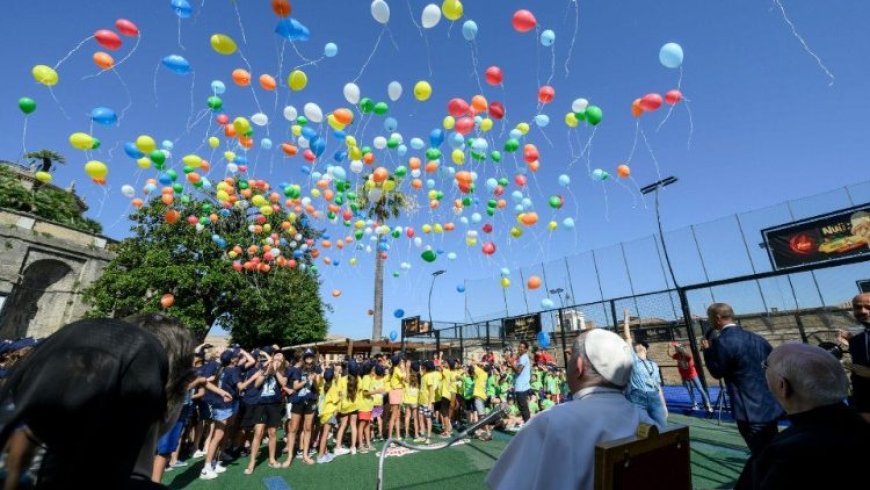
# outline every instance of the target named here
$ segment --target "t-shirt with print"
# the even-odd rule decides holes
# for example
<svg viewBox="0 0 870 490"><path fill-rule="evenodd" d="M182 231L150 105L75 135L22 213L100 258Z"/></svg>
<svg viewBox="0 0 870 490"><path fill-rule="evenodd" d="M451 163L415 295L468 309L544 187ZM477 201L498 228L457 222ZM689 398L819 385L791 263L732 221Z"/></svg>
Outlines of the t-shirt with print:
<svg viewBox="0 0 870 490"><path fill-rule="evenodd" d="M312 380L310 375L305 373L300 368L295 368L288 378L288 382L293 387L297 386L297 382L301 381L305 383L290 397L290 403L298 403L316 401L317 397Z"/></svg>
<svg viewBox="0 0 870 490"><path fill-rule="evenodd" d="M232 401L226 402L220 395L206 389L205 400L212 408L219 409L223 409L232 407L235 400L239 399L238 384L241 380L240 368L236 367L227 367L220 371L217 386L231 395Z"/></svg>
<svg viewBox="0 0 870 490"><path fill-rule="evenodd" d="M261 386L260 399L260 404L269 404L280 403L282 400L282 393L281 386L275 374L266 377Z"/></svg>
<svg viewBox="0 0 870 490"><path fill-rule="evenodd" d="M243 391L241 395L241 401L247 405L254 405L260 403L260 394L262 386L258 388L256 385L256 381L251 381ZM256 365L244 371L243 377L245 382L246 382L256 376L260 371L259 367Z"/></svg>

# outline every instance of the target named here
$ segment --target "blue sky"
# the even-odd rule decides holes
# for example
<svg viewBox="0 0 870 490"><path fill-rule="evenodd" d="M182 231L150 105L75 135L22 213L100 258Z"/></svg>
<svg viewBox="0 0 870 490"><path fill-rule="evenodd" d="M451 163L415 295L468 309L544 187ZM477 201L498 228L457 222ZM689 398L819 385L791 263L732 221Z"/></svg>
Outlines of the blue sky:
<svg viewBox="0 0 870 490"><path fill-rule="evenodd" d="M435 318L462 320L466 298L454 289L468 279L468 296L477 314L504 309L494 294L473 294L473 284L498 289L499 269L525 267L654 233L654 212L641 201L636 188L665 175L678 175L680 182L663 194L665 229L673 229L867 180L869 98L866 93L870 52L870 4L851 1L781 1L799 32L835 77L834 84L798 43L774 1L695 2L691 1L465 1L465 16L453 25L445 19L422 35L416 26L426 1L389 0L392 17L378 47L358 81L364 96L388 102L386 87L393 79L403 84L404 96L390 107L406 143L440 126L449 98L469 98L480 92L473 70L471 45L461 36L461 22L471 18L480 26L475 49L479 75L491 64L505 71L504 89L483 84L483 96L505 103L510 124L502 137L500 122L488 136L500 148L514 124L538 114L536 91L551 75L551 48L542 47L534 33L520 34L511 29L511 14L520 7L534 11L540 29L555 30L554 102L539 110L552 119L548 128L533 128L525 140L541 150L541 170L530 177L526 192L542 221L516 241L507 236L515 217L509 208L491 220L498 252L490 258L464 243L465 226L450 212L450 203L458 194L448 178L435 177L446 196L443 207L433 214L425 207L417 216L391 224L419 229L425 223L455 221L457 232L424 238L425 244L445 252L431 265L420 260L420 250L404 238L392 243L386 277L385 332L399 328L393 310L426 316L426 297L432 270L445 269L432 295ZM195 15L180 22L167 2L36 0L6 4L0 26L6 61L0 87L2 95L0 157L11 160L20 159L24 118L15 105L20 96L34 97L39 107L27 122L26 149L54 148L66 154L69 163L54 175L61 187L73 180L109 236L121 238L127 233L128 200L118 191L124 183L140 188L156 171L139 171L120 147L141 133L175 141L174 159L195 151L208 158L207 120L187 131L189 117L205 107L212 79L225 81L224 109L232 116L257 113L251 90L232 86L229 72L245 65L239 54L225 57L212 52L207 39L216 32L233 36L257 75L269 72L281 82L277 95L255 88L260 104L271 120L268 136L276 142L289 140L289 124L280 116L284 106L316 102L326 111L346 106L341 87L359 74L383 28L369 15L369 1L294 1L292 15L311 30L311 40L295 46L307 59L319 59L327 42L337 43L339 55L302 68L310 79L303 92L289 92L285 79L293 67L305 63L288 43L284 48L274 29L277 20L266 1L191 0ZM585 97L605 111L593 140L590 166L611 172L630 155L637 128L629 109L632 100L652 91L662 93L675 87L680 75L658 62L659 46L672 40L685 49L681 90L690 101L694 126L689 148L689 119L685 108L679 105L661 130L656 130L666 111L644 115L639 121L658 163L658 171L641 138L631 162L633 181L595 183L588 177L586 159L569 166L568 130L562 121L574 98ZM323 294L336 309L330 316L333 331L364 338L370 332L373 256L352 248L327 254L341 260L340 267L322 266ZM137 51L117 71L131 96L113 73L83 80L97 71L90 57L101 48L91 39L61 65L55 100L29 73L34 64L53 65L96 29L111 28L119 16L135 21L143 34ZM89 111L103 105L119 112L132 101L119 126L93 128L104 145L91 156L108 164L110 172L106 188L90 183L82 168L88 156L68 146L69 133L90 130ZM276 149L247 154L257 178L308 185L300 157L288 159ZM479 190L487 177L512 177L525 166L508 157L499 166L489 162L473 167L480 175ZM158 66L161 57L178 53L189 60L195 73L181 78ZM382 119L371 119L363 132L359 118L353 131L367 144L385 132ZM410 95L417 80L429 80L435 92L424 104ZM576 229L547 232L546 221L570 217L576 221ZM324 171L339 144L332 138L314 170ZM213 181L223 177L226 165L218 153L211 157ZM579 26L566 77L565 65L574 30L575 5L579 8ZM562 193L566 206L555 212L547 206L548 196ZM377 162L394 169L401 158L380 151ZM112 55L119 60L130 52L135 40L124 37L124 46ZM571 141L586 144L592 130L580 127ZM520 278L512 276L511 302L518 301ZM345 235L344 226L323 223L334 237ZM556 183L563 172L573 179L567 190ZM481 206L464 213L483 212L487 197L480 190ZM635 281L653 286L654 278L641 275ZM328 296L332 289L343 290L338 300Z"/></svg>

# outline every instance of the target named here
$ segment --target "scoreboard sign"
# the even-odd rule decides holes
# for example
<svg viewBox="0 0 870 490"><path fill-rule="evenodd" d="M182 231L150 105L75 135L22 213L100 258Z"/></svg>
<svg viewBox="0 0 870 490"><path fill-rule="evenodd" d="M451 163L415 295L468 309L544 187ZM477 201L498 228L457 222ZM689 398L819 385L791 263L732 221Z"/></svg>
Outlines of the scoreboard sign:
<svg viewBox="0 0 870 490"><path fill-rule="evenodd" d="M427 321L422 321L418 315L414 317L404 318L402 321L402 328L406 335L411 335L426 334L430 332L430 323Z"/></svg>
<svg viewBox="0 0 870 490"><path fill-rule="evenodd" d="M540 314L530 315L503 319L502 325L505 338L513 339L518 341L520 340L533 341L536 337L538 333L542 332L541 318Z"/></svg>

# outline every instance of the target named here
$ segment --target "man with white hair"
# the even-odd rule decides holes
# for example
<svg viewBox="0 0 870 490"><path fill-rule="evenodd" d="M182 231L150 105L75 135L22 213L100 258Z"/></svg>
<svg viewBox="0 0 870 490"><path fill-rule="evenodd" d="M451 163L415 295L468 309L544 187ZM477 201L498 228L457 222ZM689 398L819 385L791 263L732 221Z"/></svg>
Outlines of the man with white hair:
<svg viewBox="0 0 870 490"><path fill-rule="evenodd" d="M630 346L615 334L606 330L593 329L580 333L574 343L567 373L569 386L574 394L572 401L559 405L536 416L515 436L487 476L486 483L493 489L593 489L595 448L597 443L633 436L640 422L655 424L643 410L626 399L623 392L631 377L633 362Z"/></svg>
<svg viewBox="0 0 870 490"><path fill-rule="evenodd" d="M840 337L848 342L851 362L848 366L851 372L852 390L852 401L853 405L869 423L870 421L870 293L863 293L855 296L852 301L853 315L859 323L856 332L846 330L840 331Z"/></svg>
<svg viewBox="0 0 870 490"><path fill-rule="evenodd" d="M771 391L787 413L792 426L777 435L759 455L749 458L736 488L747 489L837 488L846 488L854 486L855 473L867 462L870 452L867 443L870 438L870 427L856 411L844 404L848 386L844 370L836 358L822 348L806 344L793 343L782 345L773 350L764 364L767 383Z"/></svg>

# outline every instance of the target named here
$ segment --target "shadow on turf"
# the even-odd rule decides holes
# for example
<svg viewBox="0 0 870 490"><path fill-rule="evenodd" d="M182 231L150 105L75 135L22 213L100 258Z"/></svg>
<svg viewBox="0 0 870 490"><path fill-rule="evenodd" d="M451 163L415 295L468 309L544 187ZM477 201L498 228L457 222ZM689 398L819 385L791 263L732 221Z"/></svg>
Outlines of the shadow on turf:
<svg viewBox="0 0 870 490"><path fill-rule="evenodd" d="M737 458L728 457L714 460L710 456L692 448L692 467L705 470L706 474L698 475L693 471L693 480L700 478L717 483L717 488L733 488L744 466L744 461ZM726 473L721 470L725 467L732 472Z"/></svg>

